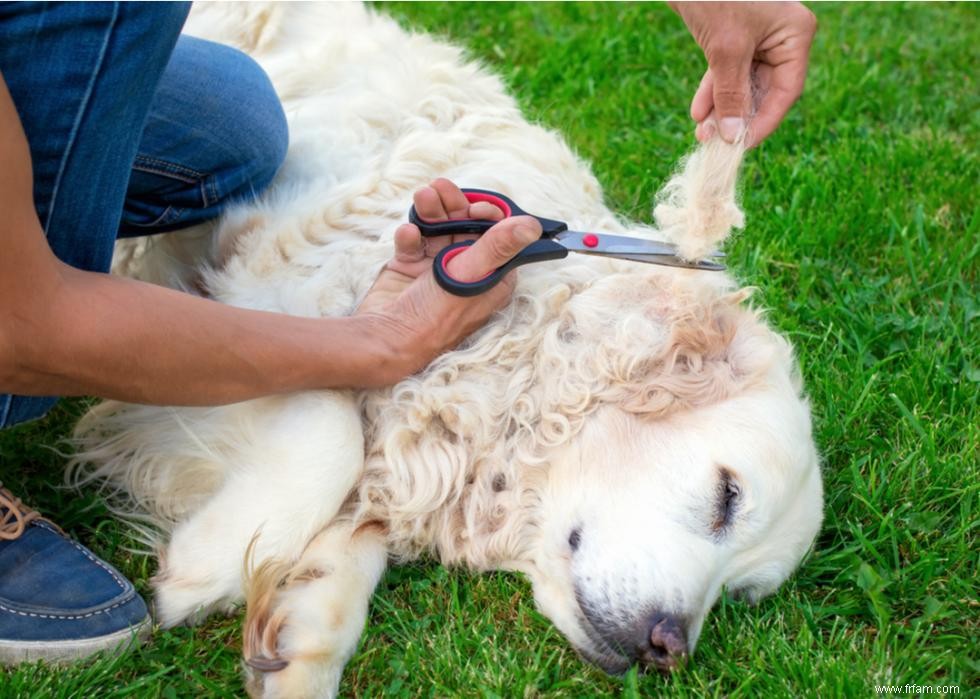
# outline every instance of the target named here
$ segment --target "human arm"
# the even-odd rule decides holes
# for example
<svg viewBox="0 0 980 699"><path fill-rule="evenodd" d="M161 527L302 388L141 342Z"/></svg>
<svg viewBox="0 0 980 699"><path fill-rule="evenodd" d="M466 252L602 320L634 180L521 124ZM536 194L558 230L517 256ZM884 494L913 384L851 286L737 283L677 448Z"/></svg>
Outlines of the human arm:
<svg viewBox="0 0 980 699"><path fill-rule="evenodd" d="M696 133L699 140L706 140L718 129L725 140L732 143L747 123L746 146L755 146L771 134L803 91L810 47L817 28L817 21L813 13L799 2L670 2L671 7L678 13L705 54L709 66L691 103L691 116L697 124Z"/></svg>
<svg viewBox="0 0 980 699"><path fill-rule="evenodd" d="M15 107L0 75L0 211L5 212L0 231L0 391L30 395L93 395L135 402L182 405L213 405L301 389L378 386L393 383L459 342L507 300L513 283L472 299L459 299L439 290L422 256L397 292L369 304L368 310L348 318L301 318L239 308L120 277L77 270L59 261L48 245L33 205L31 156ZM508 259L540 232L520 219L507 219L453 261L453 276L476 279ZM392 275L389 269L378 283Z"/></svg>

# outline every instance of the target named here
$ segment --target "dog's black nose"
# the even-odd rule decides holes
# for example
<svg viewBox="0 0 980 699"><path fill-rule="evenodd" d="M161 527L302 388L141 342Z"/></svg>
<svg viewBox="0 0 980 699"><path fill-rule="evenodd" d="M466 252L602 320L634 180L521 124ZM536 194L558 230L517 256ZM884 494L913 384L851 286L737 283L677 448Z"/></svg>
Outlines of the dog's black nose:
<svg viewBox="0 0 980 699"><path fill-rule="evenodd" d="M648 638L649 644L645 647L640 649L640 660L646 665L650 665L663 672L668 672L677 668L686 660L688 651L687 634L683 620L673 615L661 613L653 616Z"/></svg>

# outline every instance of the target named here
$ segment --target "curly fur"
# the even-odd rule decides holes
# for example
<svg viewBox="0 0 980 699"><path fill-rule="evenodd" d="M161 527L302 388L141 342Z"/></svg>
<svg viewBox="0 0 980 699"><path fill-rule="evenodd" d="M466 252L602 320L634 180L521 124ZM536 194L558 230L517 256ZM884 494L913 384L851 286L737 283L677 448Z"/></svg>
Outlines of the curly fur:
<svg viewBox="0 0 980 699"><path fill-rule="evenodd" d="M392 550L410 556L435 546L445 563L461 562L481 570L497 566L508 557L520 558L527 546L520 541L526 522L506 522L506 515L534 509L514 499L535 493L525 482L537 467L546 467L548 455L578 434L584 421L604 404L652 419L721 401L763 381L774 360L774 347L762 343L759 354L736 353L735 333L751 334L753 313L739 307L743 292L719 296L687 281L653 276L640 280L622 275L607 275L570 299L568 286L553 287L551 296L521 294L495 324L477 336L470 346L436 360L425 373L401 382L392 393L365 396L365 421L369 445L367 467L357 489L358 516L387 523ZM610 315L610 303L622 303L626 310ZM628 284L633 298L623 296Z"/></svg>

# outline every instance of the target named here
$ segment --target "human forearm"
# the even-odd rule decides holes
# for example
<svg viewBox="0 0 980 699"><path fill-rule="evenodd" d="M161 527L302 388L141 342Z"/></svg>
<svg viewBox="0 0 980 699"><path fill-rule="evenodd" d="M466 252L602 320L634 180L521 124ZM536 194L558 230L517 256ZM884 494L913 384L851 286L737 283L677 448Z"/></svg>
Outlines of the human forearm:
<svg viewBox="0 0 980 699"><path fill-rule="evenodd" d="M395 380L409 370L392 364L384 329L370 319L307 319L238 309L150 285L75 269L62 264L50 250L33 206L31 155L13 103L0 75L0 210L4 213L0 233L0 392L39 395L89 394L138 401L179 404L223 403L270 393L342 385L366 385Z"/></svg>
<svg viewBox="0 0 980 699"><path fill-rule="evenodd" d="M13 339L13 365L1 390L32 395L95 395L137 402L192 405L227 403L263 395L303 389L371 385L390 372L395 358L369 318L309 319L235 308L166 289L116 277L83 272L59 264L58 279L44 291L21 300L16 315L7 315L6 330Z"/></svg>
<svg viewBox="0 0 980 699"><path fill-rule="evenodd" d="M183 405L227 403L268 394L331 387L371 387L393 384L454 346L507 301L515 282L511 276L485 294L467 299L451 296L439 288L430 269L437 250L455 240L452 236L423 239L415 225L402 225L395 234L395 256L377 280L355 317L328 319L300 318L235 308L151 285L67 267L52 252L34 209L30 152L18 116L0 75L0 205L0 241L0 392L34 395L89 394L132 401ZM496 225L448 265L457 280L478 280L503 264L540 235L540 224L529 217L510 217ZM429 220L489 215L488 211L474 208L452 182L438 180L415 194L417 210Z"/></svg>

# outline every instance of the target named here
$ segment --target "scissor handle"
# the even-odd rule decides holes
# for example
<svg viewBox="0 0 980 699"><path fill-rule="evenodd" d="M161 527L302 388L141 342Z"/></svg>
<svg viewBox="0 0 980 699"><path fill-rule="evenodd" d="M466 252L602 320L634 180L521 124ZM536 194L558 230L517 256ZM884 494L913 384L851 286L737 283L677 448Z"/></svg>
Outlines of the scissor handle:
<svg viewBox="0 0 980 699"><path fill-rule="evenodd" d="M567 225L563 222L536 216L523 210L512 199L495 191L471 188L466 188L461 190L470 203L487 202L499 208L503 213L505 218L513 216L526 215L536 218L542 226L542 237L550 237L567 229ZM421 218L413 204L409 213L409 222L417 226L424 237L453 234L483 234L499 221L487 219L451 219L439 221L427 221Z"/></svg>
<svg viewBox="0 0 980 699"><path fill-rule="evenodd" d="M481 279L473 282L463 282L452 277L447 268L449 261L475 242L471 240L452 244L442 249L436 256L433 263L433 270L437 283L447 292L457 296L470 297L486 292L500 282L509 271L517 267L531 263L564 258L568 255L568 249L559 243L546 239L539 239L521 250L516 256Z"/></svg>

